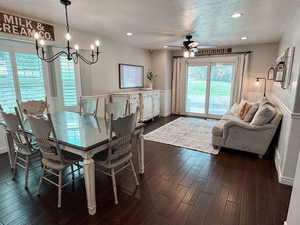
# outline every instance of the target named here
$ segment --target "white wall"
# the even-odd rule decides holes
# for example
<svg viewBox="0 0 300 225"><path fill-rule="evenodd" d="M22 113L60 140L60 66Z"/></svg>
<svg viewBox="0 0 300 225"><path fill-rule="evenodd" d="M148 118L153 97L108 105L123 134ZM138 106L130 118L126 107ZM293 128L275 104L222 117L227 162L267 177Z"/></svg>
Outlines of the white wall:
<svg viewBox="0 0 300 225"><path fill-rule="evenodd" d="M157 76L154 80L154 89L156 89L160 90L161 96L160 95L161 101L161 116L167 116L171 114L171 89L172 83L171 85L172 79L172 55L170 51L164 50L155 50L151 51L151 69L153 73Z"/></svg>
<svg viewBox="0 0 300 225"><path fill-rule="evenodd" d="M234 52L247 51L251 51L249 65L249 69L248 92L248 98L253 101L257 100L263 96L263 91L264 85L262 81L257 87L256 82L256 77L266 77L266 74L269 68L274 64L278 54L278 43L266 43L264 44L246 45L236 46L232 46L233 53ZM269 81L267 84L267 89L270 90L273 83Z"/></svg>
<svg viewBox="0 0 300 225"><path fill-rule="evenodd" d="M291 17L290 23L286 25L286 29L282 37L279 47L278 56L287 48L292 46L296 47L292 71L291 84L287 89L282 89L278 84L274 83L272 87L272 96L278 103L282 109L284 115L283 124L280 135L279 142L276 152L276 156L275 161L279 176L279 180L284 183L292 184L295 172L299 149L300 143L300 98L299 81L300 59L300 29L297 22L300 20L300 10L295 15Z"/></svg>

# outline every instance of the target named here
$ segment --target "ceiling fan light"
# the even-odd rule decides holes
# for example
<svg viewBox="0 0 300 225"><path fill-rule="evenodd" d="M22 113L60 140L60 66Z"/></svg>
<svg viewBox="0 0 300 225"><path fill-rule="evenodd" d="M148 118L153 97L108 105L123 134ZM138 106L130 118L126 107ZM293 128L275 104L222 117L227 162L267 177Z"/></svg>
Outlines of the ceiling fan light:
<svg viewBox="0 0 300 225"><path fill-rule="evenodd" d="M195 52L191 51L190 53L190 57L195 57Z"/></svg>
<svg viewBox="0 0 300 225"><path fill-rule="evenodd" d="M183 57L186 58L188 58L190 55L189 51L185 50L183 53Z"/></svg>
<svg viewBox="0 0 300 225"><path fill-rule="evenodd" d="M242 13L236 12L232 14L232 18L238 18L242 16Z"/></svg>

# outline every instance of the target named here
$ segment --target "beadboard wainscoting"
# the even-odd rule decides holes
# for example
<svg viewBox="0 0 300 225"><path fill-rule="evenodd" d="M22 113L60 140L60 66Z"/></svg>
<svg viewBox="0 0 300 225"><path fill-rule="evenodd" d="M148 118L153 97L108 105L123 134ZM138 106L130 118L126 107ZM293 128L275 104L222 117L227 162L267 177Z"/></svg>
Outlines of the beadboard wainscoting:
<svg viewBox="0 0 300 225"><path fill-rule="evenodd" d="M160 116L165 117L170 116L171 114L171 90L160 90Z"/></svg>
<svg viewBox="0 0 300 225"><path fill-rule="evenodd" d="M281 110L283 114L283 119L281 125L281 130L278 143L276 147L275 158L275 163L278 175L278 179L280 183L292 186L293 184L295 171L297 163L297 156L299 151L300 141L300 113L294 113L279 99L275 95L271 95L271 99L278 105Z"/></svg>

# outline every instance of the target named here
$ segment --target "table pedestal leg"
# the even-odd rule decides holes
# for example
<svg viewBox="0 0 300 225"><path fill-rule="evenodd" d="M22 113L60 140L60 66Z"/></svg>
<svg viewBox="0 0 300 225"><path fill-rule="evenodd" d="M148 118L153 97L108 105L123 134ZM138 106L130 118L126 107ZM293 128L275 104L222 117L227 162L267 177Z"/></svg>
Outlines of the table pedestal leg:
<svg viewBox="0 0 300 225"><path fill-rule="evenodd" d="M139 134L139 137L140 145L138 149L138 156L139 168L139 172L140 174L144 174L144 139L143 130L142 128Z"/></svg>
<svg viewBox="0 0 300 225"><path fill-rule="evenodd" d="M88 210L90 215L94 215L96 212L96 204L95 185L95 167L94 160L91 158L87 159L85 159L83 160L84 166L84 175L86 192L87 198L87 202Z"/></svg>

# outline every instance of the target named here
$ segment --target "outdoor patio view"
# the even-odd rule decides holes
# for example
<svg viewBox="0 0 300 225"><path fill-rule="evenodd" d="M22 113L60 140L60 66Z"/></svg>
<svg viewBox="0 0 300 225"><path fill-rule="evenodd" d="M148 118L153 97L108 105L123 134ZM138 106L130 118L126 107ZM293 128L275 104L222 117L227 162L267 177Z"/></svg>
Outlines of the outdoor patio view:
<svg viewBox="0 0 300 225"><path fill-rule="evenodd" d="M226 64L222 65L217 65L189 66L188 69L187 95L186 100L186 111L192 113L219 115L224 114L230 106L231 96L233 65L231 64ZM209 81L210 79L210 83L206 83Z"/></svg>

